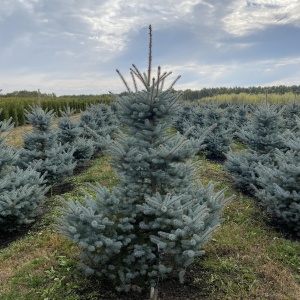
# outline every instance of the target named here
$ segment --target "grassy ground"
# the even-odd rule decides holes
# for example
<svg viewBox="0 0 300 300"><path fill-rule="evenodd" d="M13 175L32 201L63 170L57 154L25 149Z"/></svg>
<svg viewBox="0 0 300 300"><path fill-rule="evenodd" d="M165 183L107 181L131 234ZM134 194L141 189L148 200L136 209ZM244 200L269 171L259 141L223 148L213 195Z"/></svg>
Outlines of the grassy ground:
<svg viewBox="0 0 300 300"><path fill-rule="evenodd" d="M230 195L235 194L235 198L226 207L224 211L224 222L214 234L211 242L206 245L206 255L197 261L188 271L186 283L182 286L173 278L161 282L160 289L160 299L248 299L295 300L300 299L300 241L286 238L284 233L277 231L266 223L267 218L251 198L234 189L231 178L218 163L204 160L198 176L205 185L210 181L219 183L217 188L227 187L226 193ZM0 250L0 300L20 300L24 299L37 300L63 299L67 300L96 299L147 299L149 294L117 294L109 284L98 279L84 277L77 269L77 259L80 253L79 247L67 239L58 234L54 226L53 217L58 214L57 208L60 204L59 196L53 196L47 199L47 211L38 222L8 245L3 244ZM116 176L110 166L110 158L103 156L92 161L89 168L83 172L69 179L68 184L69 188L63 196L67 198L74 197L80 197L82 188L85 182L93 182L97 181L110 188L117 184ZM13 138L12 143L16 144Z"/></svg>

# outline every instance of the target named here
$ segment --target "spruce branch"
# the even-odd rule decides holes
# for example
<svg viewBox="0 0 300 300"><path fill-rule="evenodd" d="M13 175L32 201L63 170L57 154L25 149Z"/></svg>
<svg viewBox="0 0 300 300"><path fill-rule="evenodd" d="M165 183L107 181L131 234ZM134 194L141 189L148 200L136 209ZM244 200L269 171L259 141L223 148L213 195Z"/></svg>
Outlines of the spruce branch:
<svg viewBox="0 0 300 300"><path fill-rule="evenodd" d="M155 86L155 78L153 78L152 81L151 93L150 98L150 107L152 107L153 99L154 92Z"/></svg>
<svg viewBox="0 0 300 300"><path fill-rule="evenodd" d="M143 77L145 82L147 82L146 89L149 90L150 84L148 84L149 79L148 78L146 73L144 71L143 73Z"/></svg>
<svg viewBox="0 0 300 300"><path fill-rule="evenodd" d="M157 79L156 94L156 98L158 96L159 90L160 76L161 71L161 67L159 66L158 65L157 75Z"/></svg>
<svg viewBox="0 0 300 300"><path fill-rule="evenodd" d="M130 69L137 77L143 84L147 89L147 84L142 75L138 69L134 64L132 64L133 68L132 70L132 68Z"/></svg>
<svg viewBox="0 0 300 300"><path fill-rule="evenodd" d="M170 72L164 72L164 73L161 78L161 80L165 80L168 76L172 74L171 70Z"/></svg>
<svg viewBox="0 0 300 300"><path fill-rule="evenodd" d="M38 90L38 106L41 107L41 93L39 89Z"/></svg>
<svg viewBox="0 0 300 300"><path fill-rule="evenodd" d="M160 86L159 90L162 91L164 86L165 79L170 75L173 73L171 72L164 72L162 76L160 78Z"/></svg>
<svg viewBox="0 0 300 300"><path fill-rule="evenodd" d="M150 86L151 71L152 63L152 28L150 23L149 28L149 53L148 70L148 86Z"/></svg>
<svg viewBox="0 0 300 300"><path fill-rule="evenodd" d="M168 89L169 90L171 90L178 80L180 79L181 75L179 75L173 82Z"/></svg>
<svg viewBox="0 0 300 300"><path fill-rule="evenodd" d="M125 79L121 73L117 68L116 71L120 77L124 84L127 89L127 90L131 95L132 93L132 92L130 88Z"/></svg>
<svg viewBox="0 0 300 300"><path fill-rule="evenodd" d="M134 75L134 74L131 70L130 74L131 73L132 78L135 90L136 94L138 91L137 85Z"/></svg>
<svg viewBox="0 0 300 300"><path fill-rule="evenodd" d="M164 84L165 79L163 79L165 78L161 79L161 83L160 90L161 92L163 90Z"/></svg>
<svg viewBox="0 0 300 300"><path fill-rule="evenodd" d="M169 106L166 111L167 112L171 109L174 104L177 103L177 102L182 95L184 93L179 93L174 100Z"/></svg>
<svg viewBox="0 0 300 300"><path fill-rule="evenodd" d="M185 144L189 142L189 140L187 139L181 138L177 145L174 146L169 153L169 157L170 156L181 147Z"/></svg>

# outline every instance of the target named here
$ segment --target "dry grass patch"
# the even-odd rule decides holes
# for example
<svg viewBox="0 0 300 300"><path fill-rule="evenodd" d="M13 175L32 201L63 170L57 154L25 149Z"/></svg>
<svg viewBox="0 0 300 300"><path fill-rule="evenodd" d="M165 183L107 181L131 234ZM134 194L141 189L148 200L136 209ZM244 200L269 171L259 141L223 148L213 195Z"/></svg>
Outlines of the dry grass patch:
<svg viewBox="0 0 300 300"><path fill-rule="evenodd" d="M32 234L30 234L24 238L11 244L8 248L0 250L0 262L1 266L0 273L0 297L11 291L17 292L21 295L26 293L32 288L30 285L30 278L42 278L45 274L45 270L58 267L58 263L57 258L66 255L71 258L77 258L79 252L79 248L73 244L67 239L55 232L48 229Z"/></svg>
<svg viewBox="0 0 300 300"><path fill-rule="evenodd" d="M273 261L269 261L264 264L259 266L257 270L259 279L260 277L261 284L257 286L252 295L259 297L265 297L265 299L280 300L300 300L300 285L295 282L293 276L289 270L285 268L282 264Z"/></svg>
<svg viewBox="0 0 300 300"><path fill-rule="evenodd" d="M7 138L7 144L8 144L15 147L19 147L23 146L23 135L31 131L33 127L30 125L26 125L24 126L14 127L11 133ZM74 114L74 115L70 117L73 121L78 121L80 118L80 114ZM57 123L59 119L60 118L56 118L54 122L54 127L57 127Z"/></svg>
<svg viewBox="0 0 300 300"><path fill-rule="evenodd" d="M15 147L19 147L23 146L23 135L28 132L32 131L32 126L30 125L25 125L27 126L22 126L13 128L12 133L8 135L7 140L7 144L8 144Z"/></svg>

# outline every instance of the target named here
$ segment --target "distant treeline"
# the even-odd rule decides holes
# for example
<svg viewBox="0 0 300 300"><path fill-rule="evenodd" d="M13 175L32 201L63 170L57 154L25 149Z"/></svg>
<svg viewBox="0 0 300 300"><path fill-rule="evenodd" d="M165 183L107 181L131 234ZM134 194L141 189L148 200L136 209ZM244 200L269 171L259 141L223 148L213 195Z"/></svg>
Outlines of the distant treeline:
<svg viewBox="0 0 300 300"><path fill-rule="evenodd" d="M85 110L87 105L91 103L110 103L114 97L109 94L93 95L71 95L57 96L53 93L40 93L40 91L29 91L23 90L0 95L0 109L2 109L2 113L0 116L0 120L12 118L16 126L24 125L26 122L24 113L24 109L28 109L32 105L40 104L43 109L48 108L49 110L53 109L60 117L60 111L67 105L79 112L81 110ZM183 100L200 100L200 99L208 101L214 100L219 101L236 102L240 101L245 102L254 102L261 101L264 95L268 94L271 101L276 102L284 102L292 100L291 98L296 98L300 93L300 85L287 86L281 85L279 86L259 87L232 87L204 88L200 90L192 90L188 89L183 91L175 91L183 93ZM127 94L127 91L119 94L121 96ZM252 98L256 96L257 97L256 101ZM248 99L247 95L251 95L250 99ZM271 95L275 96L273 99Z"/></svg>
<svg viewBox="0 0 300 300"><path fill-rule="evenodd" d="M282 85L276 86L260 87L262 86L254 87L226 87L208 88L204 88L200 90L193 90L189 89L179 92L183 92L183 100L196 100L209 97L213 97L219 95L241 94L240 93L257 95L266 93L271 94L275 94L282 95L288 93L292 93L296 95L300 94L300 85L287 86Z"/></svg>
<svg viewBox="0 0 300 300"><path fill-rule="evenodd" d="M60 110L63 110L67 105L72 108L79 112L81 110L85 110L87 105L91 103L111 103L112 96L108 94L98 95L83 95L61 96L58 97L54 94L43 94L37 91L19 91L16 92L0 95L0 109L2 109L2 113L0 115L0 120L9 119L11 116L16 126L20 126L26 124L24 109L29 109L30 106L35 105L40 105L44 109L54 110L59 117L60 115Z"/></svg>

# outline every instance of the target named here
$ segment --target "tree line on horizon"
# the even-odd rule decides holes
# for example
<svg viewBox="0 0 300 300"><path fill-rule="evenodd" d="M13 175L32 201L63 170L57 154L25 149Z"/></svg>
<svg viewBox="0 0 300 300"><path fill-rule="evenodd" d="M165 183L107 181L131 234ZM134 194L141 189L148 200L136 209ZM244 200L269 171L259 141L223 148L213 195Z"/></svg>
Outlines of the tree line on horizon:
<svg viewBox="0 0 300 300"><path fill-rule="evenodd" d="M277 86L259 86L241 87L235 86L237 87L222 87L208 88L204 88L197 90L185 89L187 90L177 91L183 93L183 100L197 100L209 97L213 97L219 95L223 95L238 94L242 93L254 95L263 94L277 94L282 95L288 93L292 93L296 95L300 94L300 85L284 86L286 85L281 85Z"/></svg>
<svg viewBox="0 0 300 300"><path fill-rule="evenodd" d="M292 93L296 95L300 94L300 85L294 85L290 86L282 85L276 86L257 86L241 87L237 86L233 87L213 87L209 88L205 87L201 89L195 90L190 89L182 90L176 90L176 92L183 92L183 100L196 100L204 98L227 94L238 94L242 93L251 94L277 94L282 95L288 93ZM65 95L58 96L54 93L42 93L38 91L32 91L22 90L20 91L16 91L4 94L0 94L0 97L16 97L20 98L35 97L49 97L62 98L71 96L75 98L82 98L86 97L90 98L100 96L95 94ZM127 95L127 91L117 94L118 96L122 96ZM109 97L112 96L108 93L101 94L99 95Z"/></svg>

